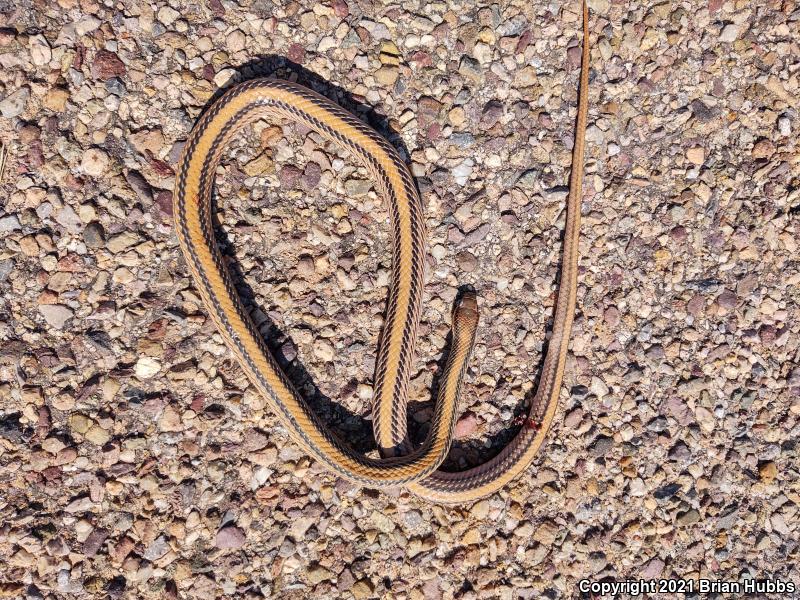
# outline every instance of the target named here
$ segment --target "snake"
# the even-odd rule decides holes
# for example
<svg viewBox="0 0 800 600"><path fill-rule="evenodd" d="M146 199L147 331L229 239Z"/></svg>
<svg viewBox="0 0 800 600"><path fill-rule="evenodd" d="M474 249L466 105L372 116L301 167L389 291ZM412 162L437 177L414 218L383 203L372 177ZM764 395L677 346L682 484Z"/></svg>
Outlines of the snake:
<svg viewBox="0 0 800 600"><path fill-rule="evenodd" d="M375 488L402 487L433 503L456 504L471 502L497 492L529 466L543 444L557 410L576 305L580 223L585 137L588 107L589 57L588 6L582 2L583 32L577 113L558 289L550 338L547 343L538 384L518 433L497 455L481 464L456 472L440 468L448 456L458 418L458 404L479 321L478 298L475 289L467 289L456 298L451 317L450 348L441 374L431 422L424 440L415 447L408 436L407 417L409 386L422 307L426 257L426 230L421 197L406 163L391 144L368 125L326 97L296 82L271 78L252 79L232 86L203 112L187 138L177 167L173 198L173 210L177 240L198 293L222 339L294 442L332 473L359 486ZM382 328L376 349L372 405L372 425L378 451L377 456L358 452L328 427L283 371L237 291L233 277L215 238L212 202L217 169L231 139L246 126L259 120L282 119L303 125L353 156L371 176L389 211L391 269Z"/></svg>

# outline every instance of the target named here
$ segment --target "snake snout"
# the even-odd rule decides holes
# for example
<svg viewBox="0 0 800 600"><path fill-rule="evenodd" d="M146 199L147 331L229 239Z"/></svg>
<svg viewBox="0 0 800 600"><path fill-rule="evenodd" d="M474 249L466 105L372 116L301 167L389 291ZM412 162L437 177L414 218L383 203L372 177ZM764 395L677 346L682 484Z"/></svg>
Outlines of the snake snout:
<svg viewBox="0 0 800 600"><path fill-rule="evenodd" d="M467 319L477 321L478 315L477 295L474 290L467 290L462 293L455 303L454 308L454 317L457 319Z"/></svg>

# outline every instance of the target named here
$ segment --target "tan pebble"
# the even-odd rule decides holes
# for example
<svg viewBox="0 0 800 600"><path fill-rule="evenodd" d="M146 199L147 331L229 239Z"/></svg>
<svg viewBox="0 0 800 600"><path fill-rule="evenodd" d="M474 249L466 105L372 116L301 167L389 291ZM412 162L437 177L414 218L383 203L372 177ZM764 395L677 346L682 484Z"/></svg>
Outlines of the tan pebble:
<svg viewBox="0 0 800 600"><path fill-rule="evenodd" d="M764 483L769 484L773 483L777 477L778 471L776 464L772 461L770 461L765 463L759 467L759 474L761 479Z"/></svg>
<svg viewBox="0 0 800 600"><path fill-rule="evenodd" d="M383 66L375 72L375 78L381 85L388 86L393 86L399 76L399 69L395 66Z"/></svg>
<svg viewBox="0 0 800 600"><path fill-rule="evenodd" d="M48 91L43 100L44 107L55 112L63 112L65 109L67 100L69 99L69 92L65 89L56 87Z"/></svg>
<svg viewBox="0 0 800 600"><path fill-rule="evenodd" d="M687 150L686 155L687 159L693 164L698 165L702 165L705 159L705 150L701 147L694 147Z"/></svg>
<svg viewBox="0 0 800 600"><path fill-rule="evenodd" d="M81 169L83 173L92 177L99 177L105 173L109 169L110 163L110 157L103 151L96 148L89 148L84 154L81 163Z"/></svg>
<svg viewBox="0 0 800 600"><path fill-rule="evenodd" d="M97 425L90 428L85 434L86 439L91 442L97 445L101 446L108 442L111 436L109 432L102 428Z"/></svg>
<svg viewBox="0 0 800 600"><path fill-rule="evenodd" d="M83 435L94 425L94 421L86 415L80 414L74 414L69 416L69 425L72 430Z"/></svg>

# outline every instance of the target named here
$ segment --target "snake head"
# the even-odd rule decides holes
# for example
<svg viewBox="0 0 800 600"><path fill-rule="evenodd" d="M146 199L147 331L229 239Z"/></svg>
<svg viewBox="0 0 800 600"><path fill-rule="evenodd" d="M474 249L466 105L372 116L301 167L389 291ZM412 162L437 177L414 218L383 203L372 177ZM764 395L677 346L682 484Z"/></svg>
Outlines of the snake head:
<svg viewBox="0 0 800 600"><path fill-rule="evenodd" d="M456 299L453 310L453 321L454 325L458 323L469 323L473 327L477 326L479 315L477 301L477 295L474 289L469 288L462 291Z"/></svg>

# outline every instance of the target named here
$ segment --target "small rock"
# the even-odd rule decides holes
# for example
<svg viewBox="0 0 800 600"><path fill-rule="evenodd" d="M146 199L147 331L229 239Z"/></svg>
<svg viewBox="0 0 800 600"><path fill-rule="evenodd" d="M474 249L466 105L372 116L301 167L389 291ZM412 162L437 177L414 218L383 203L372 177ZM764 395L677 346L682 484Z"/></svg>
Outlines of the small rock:
<svg viewBox="0 0 800 600"><path fill-rule="evenodd" d="M761 159L768 158L775 153L775 147L773 143L768 139L761 139L755 143L752 152L752 156L757 159Z"/></svg>
<svg viewBox="0 0 800 600"><path fill-rule="evenodd" d="M176 10L169 6L163 6L158 10L157 17L158 21L167 27L171 26L180 16L180 13Z"/></svg>
<svg viewBox="0 0 800 600"><path fill-rule="evenodd" d="M167 538L162 535L152 542L144 551L143 556L146 560L154 561L165 555L170 548Z"/></svg>
<svg viewBox="0 0 800 600"><path fill-rule="evenodd" d="M93 221L86 226L83 233L84 241L87 247L95 249L96 248L101 248L105 243L104 229L100 223L96 221Z"/></svg>
<svg viewBox="0 0 800 600"><path fill-rule="evenodd" d="M246 541L245 533L239 528L234 526L226 526L219 530L215 539L215 547L222 549L234 549L242 547Z"/></svg>
<svg viewBox="0 0 800 600"><path fill-rule="evenodd" d="M104 542L108 537L109 533L108 530L101 528L95 528L88 536L85 540L83 546L83 553L91 557L96 555Z"/></svg>
<svg viewBox="0 0 800 600"><path fill-rule="evenodd" d="M88 430L85 434L85 438L89 441L99 446L103 446L105 444L110 440L111 436L109 432L98 425L95 425Z"/></svg>
<svg viewBox="0 0 800 600"><path fill-rule="evenodd" d="M82 435L86 433L94 424L93 420L87 416L79 413L71 414L68 421L71 429L76 432Z"/></svg>
<svg viewBox="0 0 800 600"><path fill-rule="evenodd" d="M363 600L372 597L374 587L368 579L362 579L352 584L350 591L357 600Z"/></svg>
<svg viewBox="0 0 800 600"><path fill-rule="evenodd" d="M40 34L29 37L29 46L31 54L31 59L34 65L39 66L47 65L50 61L52 57L52 52L49 43L43 35Z"/></svg>
<svg viewBox="0 0 800 600"><path fill-rule="evenodd" d="M309 568L307 572L307 576L309 581L313 586L323 581L330 579L334 574L328 569L319 565L316 565Z"/></svg>
<svg viewBox="0 0 800 600"><path fill-rule="evenodd" d="M145 356L138 359L134 367L134 371L137 377L141 379L147 379L152 377L160 371L161 365L159 361L152 357Z"/></svg>
<svg viewBox="0 0 800 600"><path fill-rule="evenodd" d="M686 526L700 521L701 517L700 513L696 509L691 509L691 510L681 513L677 516L676 521L678 525L682 526Z"/></svg>
<svg viewBox="0 0 800 600"><path fill-rule="evenodd" d="M704 407L698 407L695 411L695 417L701 428L707 433L713 432L716 426L716 419L711 411Z"/></svg>
<svg viewBox="0 0 800 600"><path fill-rule="evenodd" d="M517 71L515 75L514 85L520 87L530 87L536 85L538 82L538 77L535 68L531 66L527 66Z"/></svg>
<svg viewBox="0 0 800 600"><path fill-rule="evenodd" d="M777 477L778 471L775 462L770 461L763 464L759 467L759 475L762 481L767 484L772 484Z"/></svg>
<svg viewBox="0 0 800 600"><path fill-rule="evenodd" d="M399 76L399 69L395 66L383 66L376 71L374 75L379 84L386 86L393 86Z"/></svg>
<svg viewBox="0 0 800 600"><path fill-rule="evenodd" d="M125 231L109 239L107 243L107 247L109 251L115 254L122 252L139 241L139 237L134 233L129 231Z"/></svg>
<svg viewBox="0 0 800 600"><path fill-rule="evenodd" d="M459 73L475 82L479 81L482 76L482 70L479 62L475 59L468 56L463 56L459 65Z"/></svg>
<svg viewBox="0 0 800 600"><path fill-rule="evenodd" d="M332 361L335 355L335 350L331 343L325 340L318 340L314 345L314 355L322 360L329 362Z"/></svg>
<svg viewBox="0 0 800 600"><path fill-rule="evenodd" d="M12 118L20 115L24 110L30 96L30 89L26 86L13 92L0 101L0 113L5 118Z"/></svg>
<svg viewBox="0 0 800 600"><path fill-rule="evenodd" d="M550 546L554 543L559 532L559 527L555 524L546 520L537 527L533 535L533 539L546 546Z"/></svg>
<svg viewBox="0 0 800 600"><path fill-rule="evenodd" d="M719 41L728 43L733 42L738 38L739 33L739 29L738 25L732 23L725 26L722 30L719 37Z"/></svg>
<svg viewBox="0 0 800 600"><path fill-rule="evenodd" d="M105 81L105 86L108 92L116 96L121 97L125 96L127 93L127 87L121 79L117 77L113 77Z"/></svg>
<svg viewBox="0 0 800 600"><path fill-rule="evenodd" d="M604 455L613 447L613 438L603 435L599 435L592 444L589 449L592 456L599 457Z"/></svg>
<svg viewBox="0 0 800 600"><path fill-rule="evenodd" d="M22 227L17 215L6 215L0 219L0 233L7 233L13 231L18 230Z"/></svg>
<svg viewBox="0 0 800 600"><path fill-rule="evenodd" d="M89 496L83 496L85 497L78 498L69 503L64 509L65 512L71 513L75 513L84 512L88 511L94 507L94 503Z"/></svg>
<svg viewBox="0 0 800 600"><path fill-rule="evenodd" d="M485 519L488 515L490 506L488 501L484 499L477 502L469 509L470 515L476 519L479 520Z"/></svg>
<svg viewBox="0 0 800 600"><path fill-rule="evenodd" d="M320 165L315 162L311 161L306 164L302 177L302 184L305 189L312 190L316 188L320 181L322 171Z"/></svg>
<svg viewBox="0 0 800 600"><path fill-rule="evenodd" d="M286 190L294 188L297 183L302 176L302 172L296 165L284 165L279 172L279 178L282 189Z"/></svg>
<svg viewBox="0 0 800 600"><path fill-rule="evenodd" d="M425 96L418 100L417 107L417 118L421 127L426 127L437 120L442 106L441 102L433 98Z"/></svg>
<svg viewBox="0 0 800 600"><path fill-rule="evenodd" d="M96 79L104 80L114 77L119 77L125 74L126 70L125 64L122 61L115 53L107 50L99 50L96 54L92 64L92 76Z"/></svg>
<svg viewBox="0 0 800 600"><path fill-rule="evenodd" d="M153 195L151 186L143 176L142 174L134 170L129 170L125 175L125 179L140 199L148 203L153 200Z"/></svg>
<svg viewBox="0 0 800 600"><path fill-rule="evenodd" d="M460 253L456 256L456 260L458 267L462 270L466 272L471 272L475 271L478 265L478 261L476 257L471 252L465 251Z"/></svg>
<svg viewBox="0 0 800 600"><path fill-rule="evenodd" d="M473 51L473 57L482 65L488 65L492 60L493 54L493 50L491 46L483 42L479 42L475 44Z"/></svg>
<svg viewBox="0 0 800 600"><path fill-rule="evenodd" d="M86 174L92 177L100 177L107 171L110 165L110 160L108 155L100 149L94 148L89 148L84 154L81 163L81 170Z"/></svg>
<svg viewBox="0 0 800 600"><path fill-rule="evenodd" d="M349 6L345 0L333 0L332 6L335 14L338 18L342 19L346 18L349 14Z"/></svg>
<svg viewBox="0 0 800 600"><path fill-rule="evenodd" d="M174 432L182 431L183 427L180 414L178 411L173 405L170 404L165 407L159 420L159 427L161 431Z"/></svg>
<svg viewBox="0 0 800 600"><path fill-rule="evenodd" d="M686 155L687 159L693 164L698 165L702 165L705 159L705 150L701 147L694 147L687 150Z"/></svg>
<svg viewBox="0 0 800 600"><path fill-rule="evenodd" d="M391 533L396 527L392 519L390 518L384 513L380 511L373 511L370 517L370 522L375 528L384 533Z"/></svg>
<svg viewBox="0 0 800 600"><path fill-rule="evenodd" d="M99 28L103 21L92 15L83 15L75 24L75 33L79 36L84 36Z"/></svg>
<svg viewBox="0 0 800 600"><path fill-rule="evenodd" d="M363 196L369 193L373 186L372 182L368 180L350 179L345 182L345 191L349 197L358 197Z"/></svg>
<svg viewBox="0 0 800 600"><path fill-rule="evenodd" d="M63 329L68 321L72 318L74 314L73 310L66 306L58 304L46 304L39 306L39 310L49 325L57 329Z"/></svg>
<svg viewBox="0 0 800 600"><path fill-rule="evenodd" d="M455 439L462 439L471 435L476 431L478 422L477 417L473 412L468 411L458 420L455 426L453 435Z"/></svg>
<svg viewBox="0 0 800 600"><path fill-rule="evenodd" d="M232 52L238 52L244 50L247 40L245 34L241 30L237 29L228 35L226 42L227 42L228 49Z"/></svg>
<svg viewBox="0 0 800 600"><path fill-rule="evenodd" d="M457 184L463 186L467 184L472 173L474 165L473 159L467 158L452 170L452 176Z"/></svg>
<svg viewBox="0 0 800 600"><path fill-rule="evenodd" d="M80 218L70 205L65 204L60 210L56 212L55 219L57 223L58 223L71 233L79 233L83 224Z"/></svg>
<svg viewBox="0 0 800 600"><path fill-rule="evenodd" d="M69 98L69 91L60 87L54 87L49 90L43 100L43 104L46 108L55 112L63 112L66 107L66 103Z"/></svg>

